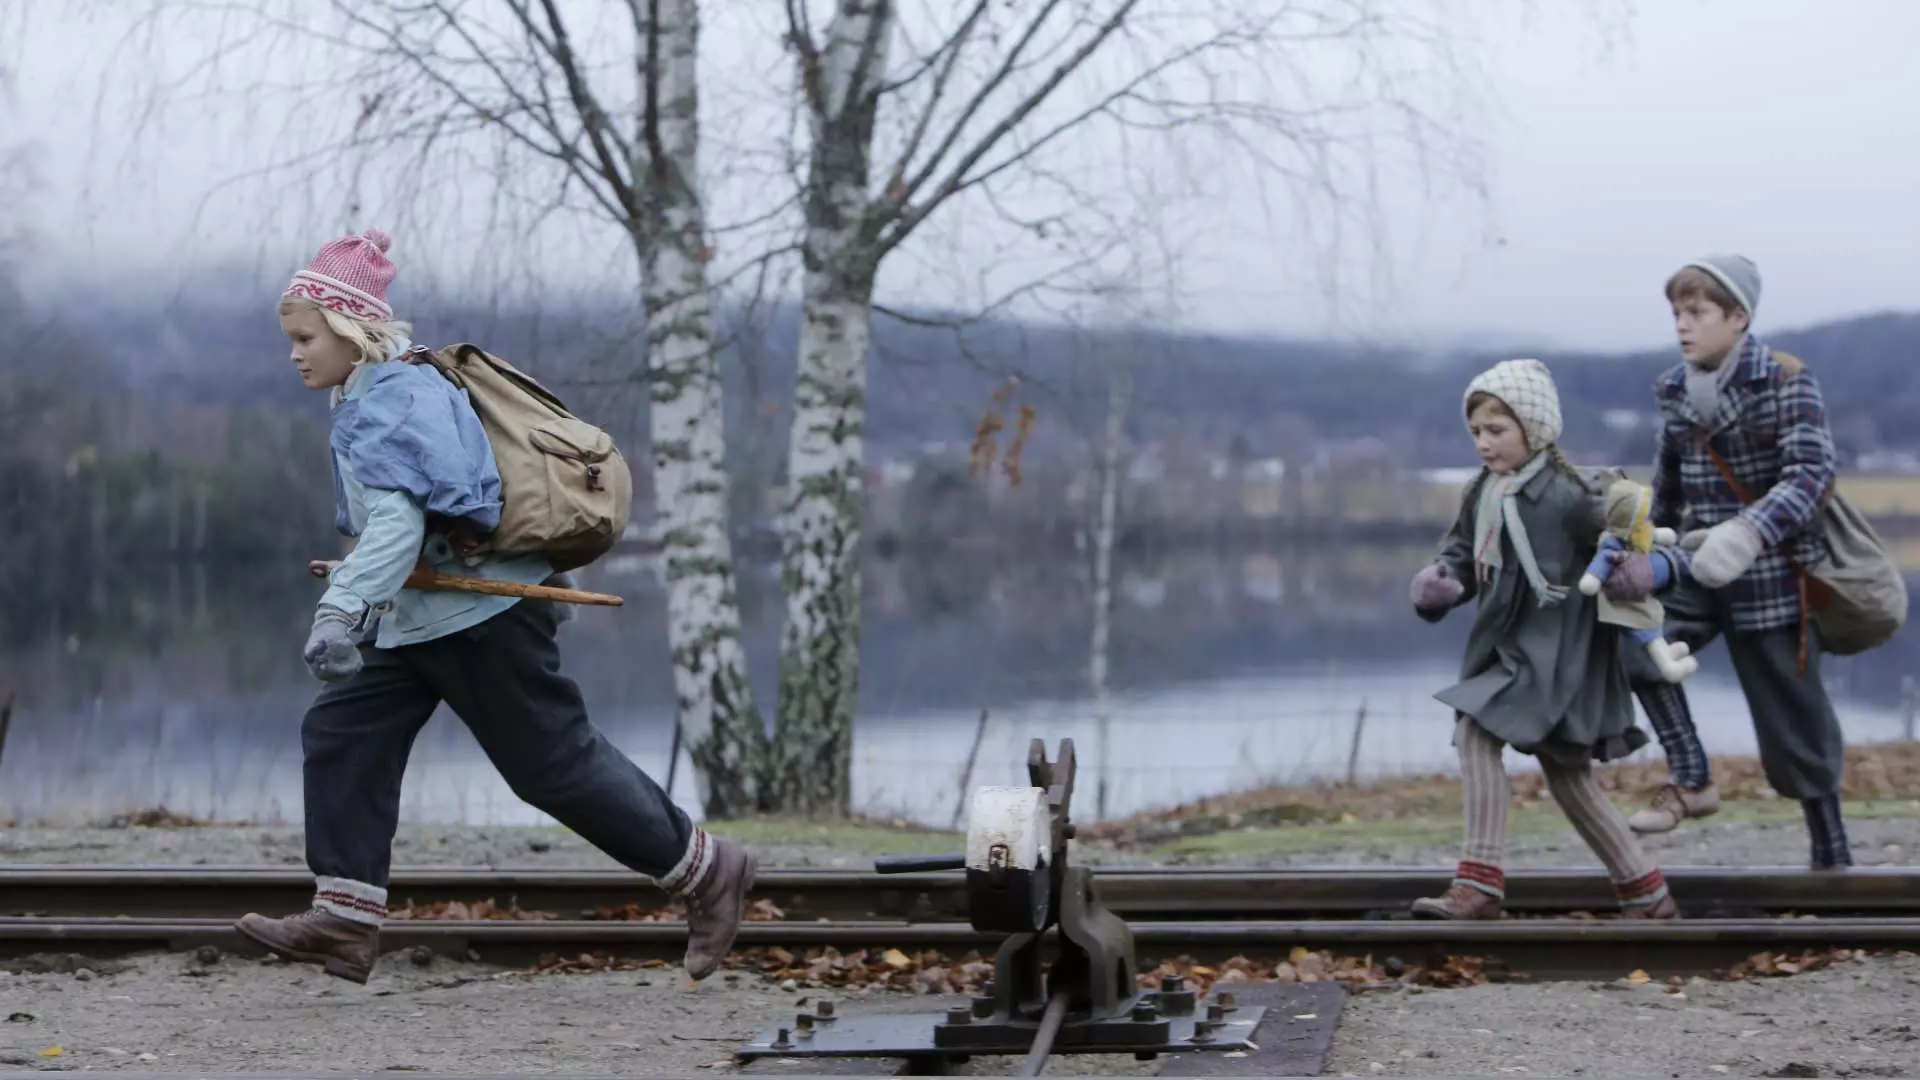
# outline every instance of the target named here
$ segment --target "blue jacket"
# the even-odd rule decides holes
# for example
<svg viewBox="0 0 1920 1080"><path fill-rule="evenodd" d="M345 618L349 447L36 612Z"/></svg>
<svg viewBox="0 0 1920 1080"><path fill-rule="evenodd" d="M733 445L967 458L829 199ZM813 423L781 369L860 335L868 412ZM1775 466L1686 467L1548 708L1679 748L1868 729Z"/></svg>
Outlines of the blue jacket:
<svg viewBox="0 0 1920 1080"><path fill-rule="evenodd" d="M329 440L336 495L336 525L343 534L359 538L352 552L335 568L320 602L367 621L378 618L377 647L392 648L431 640L478 624L516 604L516 598L449 591L405 589L402 584L420 560L441 573L536 584L551 576L550 564L536 556L458 556L442 532L429 532L429 516L466 521L485 533L497 526L502 503L500 480L489 442L465 393L430 367L391 361L358 366L334 397Z"/></svg>

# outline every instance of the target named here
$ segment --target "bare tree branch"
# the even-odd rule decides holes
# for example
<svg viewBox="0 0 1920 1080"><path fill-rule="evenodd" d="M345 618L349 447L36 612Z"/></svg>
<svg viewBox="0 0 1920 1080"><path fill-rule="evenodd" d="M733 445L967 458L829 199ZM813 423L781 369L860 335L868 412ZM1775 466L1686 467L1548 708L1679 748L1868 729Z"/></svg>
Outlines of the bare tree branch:
<svg viewBox="0 0 1920 1080"><path fill-rule="evenodd" d="M928 57L927 65L895 84L895 88L910 84L937 58L944 56L945 61L933 81L928 100L917 119L884 189L884 197L897 206L912 194L905 182L905 174L930 127L969 37L987 10L990 0L976 0L975 5L960 26L942 46ZM890 88L882 88L883 94Z"/></svg>
<svg viewBox="0 0 1920 1080"><path fill-rule="evenodd" d="M627 217L631 211L631 191L617 170L593 169L578 152L574 140L562 134L552 111L535 105L517 88L515 80L494 61L454 15L438 2L428 5L474 53L515 108L509 114L483 104L421 51L404 40L397 24L378 25L344 0L333 0L334 9L350 22L383 37L394 52L460 106L486 123L494 124L526 148L559 163L583 183L588 192L615 221ZM511 115L526 115L552 142L544 142L511 121ZM530 37L539 38L525 5L515 4L515 13L528 16L524 25Z"/></svg>
<svg viewBox="0 0 1920 1080"><path fill-rule="evenodd" d="M1045 0L1014 45L1008 51L998 69L975 92L928 159L910 180L901 185L896 195L890 199L892 213L898 213L938 170L946 157L959 142L968 124L994 92L1011 74L1018 59L1038 35L1053 11L1059 6L1061 0ZM1126 0L1130 8L1134 0Z"/></svg>
<svg viewBox="0 0 1920 1080"><path fill-rule="evenodd" d="M541 0L552 37L552 55L560 67L576 112L592 144L603 175L630 219L639 204L631 181L622 175L619 158L607 144L609 136L617 138L617 133L611 132L607 116L586 84L568 39L564 23L553 0ZM657 49L656 35L650 34L643 39L645 48L651 57ZM516 13L525 17L526 9L524 3L515 3ZM657 107L649 96L648 109ZM656 162L656 170L663 167Z"/></svg>
<svg viewBox="0 0 1920 1080"><path fill-rule="evenodd" d="M1033 91L967 151L928 199L911 209L903 208L881 243L886 249L897 245L922 221L955 193L984 181L1027 158L1062 135L1081 126L1089 118L1107 111L1117 102L1128 97L1133 88L1147 82L1204 50L1204 45L1182 51L1154 65L1105 98L1062 121L1014 155L981 174L969 178L968 172L1043 102L1118 30L1137 0L1129 0L1102 25L1097 33L1056 68L1043 84ZM918 185L908 191L909 199Z"/></svg>
<svg viewBox="0 0 1920 1080"><path fill-rule="evenodd" d="M788 31L788 47L794 50L799 60L801 98L815 115L825 115L828 109L820 83L820 54L814 43L813 32L807 10L807 0L786 0Z"/></svg>

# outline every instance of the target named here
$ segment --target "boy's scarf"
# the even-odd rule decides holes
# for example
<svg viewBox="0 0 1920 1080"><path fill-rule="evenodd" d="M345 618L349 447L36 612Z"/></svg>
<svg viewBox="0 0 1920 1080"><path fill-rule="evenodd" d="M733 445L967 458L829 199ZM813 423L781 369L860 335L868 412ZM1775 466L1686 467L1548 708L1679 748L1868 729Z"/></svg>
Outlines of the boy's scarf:
<svg viewBox="0 0 1920 1080"><path fill-rule="evenodd" d="M1525 527L1517 506L1518 493L1549 464L1550 455L1543 451L1536 454L1518 471L1510 476L1491 474L1486 478L1476 514L1476 562L1482 567L1492 570L1501 567L1500 527L1503 522L1512 541L1523 573L1544 607L1559 603L1566 597L1568 589L1546 582L1540 570Z"/></svg>

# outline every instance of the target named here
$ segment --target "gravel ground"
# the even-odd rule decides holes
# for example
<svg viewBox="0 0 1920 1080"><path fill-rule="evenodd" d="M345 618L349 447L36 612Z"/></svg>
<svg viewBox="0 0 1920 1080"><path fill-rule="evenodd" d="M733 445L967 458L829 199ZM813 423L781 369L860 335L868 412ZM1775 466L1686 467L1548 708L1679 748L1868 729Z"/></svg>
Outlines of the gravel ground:
<svg viewBox="0 0 1920 1080"><path fill-rule="evenodd" d="M228 957L203 970L187 955L155 955L102 964L98 973L0 975L0 1069L129 1070L148 1072L383 1071L677 1075L730 1072L731 1050L810 1001L746 977L694 985L672 970L529 976L437 960L425 971L388 962L369 987L355 987L297 965ZM1908 1074L1920 1059L1920 959L1904 955L1870 958L1791 978L1735 983L1693 982L1677 995L1659 984L1565 983L1365 994L1350 1000L1325 1073L1332 1075L1889 1076ZM889 1011L939 1011L948 998L857 993L832 995L844 1015ZM1050 1073L1147 1074L1157 1066L1103 1056L1057 1060ZM1012 1059L975 1059L973 1072L1005 1074Z"/></svg>
<svg viewBox="0 0 1920 1080"><path fill-rule="evenodd" d="M295 827L212 826L184 828L0 828L0 861L110 865L304 865L302 833ZM572 834L555 828L438 826L403 826L395 844L394 865L538 868L618 868L614 862ZM1711 819L1644 840L1653 858L1666 865L1770 866L1803 864L1807 838L1801 823L1720 822ZM1861 865L1909 865L1920 856L1920 818L1858 818L1848 823L1856 861ZM1311 865L1357 864L1445 866L1457 859L1458 849L1452 844L1385 851L1313 850L1266 862ZM1552 834L1516 837L1510 845L1509 867L1597 867L1597 861L1570 828ZM821 845L755 845L763 866L857 868L871 864L862 854ZM1149 855L1078 845L1076 857L1095 864L1136 864L1149 861Z"/></svg>
<svg viewBox="0 0 1920 1080"><path fill-rule="evenodd" d="M570 975L527 975L436 959L429 970L414 969L390 956L368 987L357 987L301 966L229 956L204 969L185 954L143 956L108 963L97 974L0 974L0 1010L12 1018L0 1026L0 1069L255 1072L307 1069L504 1075L521 1072L691 1076L732 1070L732 1050L812 1003L807 991L784 992L749 975L692 984L674 969ZM878 1012L938 1012L965 999L886 993L831 994L844 1016ZM1063 1059L1049 1073L1149 1074L1156 1066L1127 1058ZM976 1059L976 1073L1007 1073L1017 1064L1011 1060Z"/></svg>
<svg viewBox="0 0 1920 1080"><path fill-rule="evenodd" d="M1920 959L1907 953L1861 960L1789 978L1729 983L1695 980L1676 994L1657 982L1634 987L1623 980L1607 983L1504 984L1453 990L1362 995L1349 1001L1325 1074L1355 1076L1531 1075L1812 1077L1817 1076L1908 1076L1920 1071Z"/></svg>

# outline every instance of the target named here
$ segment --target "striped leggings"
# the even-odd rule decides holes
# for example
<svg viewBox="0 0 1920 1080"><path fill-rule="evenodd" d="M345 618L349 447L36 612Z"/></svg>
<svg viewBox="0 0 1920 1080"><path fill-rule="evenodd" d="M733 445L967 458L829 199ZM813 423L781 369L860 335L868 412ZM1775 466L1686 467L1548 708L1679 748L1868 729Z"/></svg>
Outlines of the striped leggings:
<svg viewBox="0 0 1920 1080"><path fill-rule="evenodd" d="M1466 833L1462 863L1483 866L1498 874L1505 856L1508 810L1513 792L1502 759L1504 742L1464 715L1457 720L1455 743L1462 768ZM1581 837L1602 861L1616 887L1643 881L1655 869L1624 819L1600 789L1590 764L1571 765L1543 756L1538 758L1550 792Z"/></svg>

